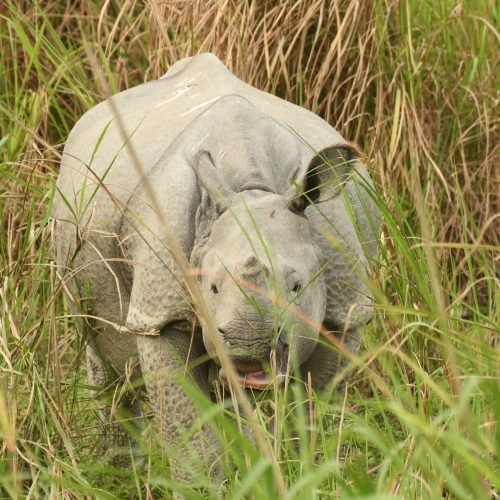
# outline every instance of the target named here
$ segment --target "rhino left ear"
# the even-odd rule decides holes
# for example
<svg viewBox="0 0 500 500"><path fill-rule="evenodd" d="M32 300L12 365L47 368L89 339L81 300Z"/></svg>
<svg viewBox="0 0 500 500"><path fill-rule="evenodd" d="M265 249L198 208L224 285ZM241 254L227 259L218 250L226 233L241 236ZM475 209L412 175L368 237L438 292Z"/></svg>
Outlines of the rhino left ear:
<svg viewBox="0 0 500 500"><path fill-rule="evenodd" d="M220 174L215 165L210 152L201 149L196 155L192 164L194 170L198 179L207 192L215 206L217 213L220 214L225 211L228 206L230 206L235 195L233 191Z"/></svg>
<svg viewBox="0 0 500 500"><path fill-rule="evenodd" d="M334 198L340 194L343 185L345 185L355 173L355 164L360 161L360 154L355 147L348 145L340 145L326 148L317 153L310 162L305 173L290 189L285 195L288 199L292 209L296 211L302 211L309 205L313 203L320 203Z"/></svg>

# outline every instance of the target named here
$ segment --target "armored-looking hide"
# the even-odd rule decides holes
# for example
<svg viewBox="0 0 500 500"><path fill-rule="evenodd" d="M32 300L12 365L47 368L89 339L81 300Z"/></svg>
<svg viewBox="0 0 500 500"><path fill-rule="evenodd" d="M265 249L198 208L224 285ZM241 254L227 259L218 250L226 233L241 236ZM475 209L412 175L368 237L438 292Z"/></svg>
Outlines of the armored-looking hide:
<svg viewBox="0 0 500 500"><path fill-rule="evenodd" d="M366 281L366 267L375 252L380 219L373 197L373 185L357 150L324 121L307 110L256 89L237 79L214 55L204 54L176 62L163 78L117 94L112 98L118 119L107 100L88 111L73 128L64 151L53 212L55 257L73 308L86 338L90 384L105 385L125 369L127 361L138 352L142 374L165 439L175 445L184 428L189 428L198 414L176 378L157 375L181 369L184 363L209 354L215 367L219 363L209 337L199 325L193 304L161 225L164 220L173 230L189 262L198 275L201 292L213 316L217 331L242 380L249 387L262 388L268 384L270 360L274 356L277 376L288 372L298 377L310 374L314 388L324 389L341 367L339 352L321 340L320 325L337 336L352 353L358 349L360 327L372 316L370 293ZM192 444L209 465L218 447L209 429L195 434ZM197 363L186 372L204 392L209 392L206 364ZM148 188L136 164L142 165L153 194ZM157 336L141 334L157 330Z"/></svg>

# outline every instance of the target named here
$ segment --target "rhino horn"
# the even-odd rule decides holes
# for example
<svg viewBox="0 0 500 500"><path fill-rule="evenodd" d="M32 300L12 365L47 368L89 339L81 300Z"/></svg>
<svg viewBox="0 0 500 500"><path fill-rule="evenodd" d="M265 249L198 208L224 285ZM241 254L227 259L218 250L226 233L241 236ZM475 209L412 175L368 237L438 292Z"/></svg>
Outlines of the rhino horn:
<svg viewBox="0 0 500 500"><path fill-rule="evenodd" d="M207 192L215 206L217 213L222 214L232 203L235 193L220 174L212 159L212 155L207 150L201 150L196 155L193 164L193 168L199 181L203 186Z"/></svg>
<svg viewBox="0 0 500 500"><path fill-rule="evenodd" d="M294 183L284 195L294 210L301 212L309 205L313 203L320 203L335 198L342 190L342 186L348 182L355 172L354 164L360 159L360 154L357 149L350 145L342 145L338 146L332 146L319 151L310 162L304 175Z"/></svg>

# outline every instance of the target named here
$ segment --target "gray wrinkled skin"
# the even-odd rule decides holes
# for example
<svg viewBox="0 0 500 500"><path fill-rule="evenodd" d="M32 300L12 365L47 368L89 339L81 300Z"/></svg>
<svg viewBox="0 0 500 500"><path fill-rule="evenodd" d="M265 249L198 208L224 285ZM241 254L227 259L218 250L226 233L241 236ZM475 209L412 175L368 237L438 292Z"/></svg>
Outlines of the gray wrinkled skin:
<svg viewBox="0 0 500 500"><path fill-rule="evenodd" d="M240 372L255 372L269 365L270 357L275 355L277 370L285 373L288 362L309 376L317 390L325 389L342 364L336 352L319 342L319 324L338 335L353 352L357 352L360 327L371 318L370 293L366 283L366 265L375 252L380 216L368 192L373 185L357 152L324 121L308 111L246 85L229 72L214 55L204 54L175 63L163 78L120 93L113 98L132 145L145 168L164 217L172 227L193 268L198 269L201 288L225 346ZM184 430L192 428L198 413L173 374L181 373L195 381L203 392L208 392L207 365L192 364L196 358L208 353L216 364L213 345L198 325L190 299L133 161L116 124L107 100L88 111L73 128L64 151L53 210L55 259L66 282L73 311L90 315L80 325L90 344L89 379L106 386L112 373L122 373L129 358L139 353L140 367L161 431L168 443L177 445ZM207 471L216 461L217 445L211 430L205 428L195 433L185 454L204 458ZM189 479L189 471L174 463L177 477ZM134 335L159 329L160 336ZM113 325L125 326L127 330L119 333Z"/></svg>

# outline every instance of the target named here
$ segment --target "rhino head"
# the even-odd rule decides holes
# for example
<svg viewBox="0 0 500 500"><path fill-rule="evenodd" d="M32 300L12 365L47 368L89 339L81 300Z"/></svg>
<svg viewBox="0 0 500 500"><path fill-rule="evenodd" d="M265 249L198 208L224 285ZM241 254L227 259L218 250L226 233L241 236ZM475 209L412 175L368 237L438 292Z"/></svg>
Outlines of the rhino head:
<svg viewBox="0 0 500 500"><path fill-rule="evenodd" d="M234 192L217 170L209 152L199 152L193 163L196 175L208 194L217 215L199 259L201 291L214 319L219 335L245 386L260 389L268 386L267 370L270 365L274 366L278 376L303 363L315 349L325 314L327 292L322 271L325 261L320 248L315 242L310 222L304 210L312 204L331 199L339 194L341 185L350 178L352 151L347 147L333 147L320 152L310 163L305 174L283 194L272 193L266 186L252 186L240 192ZM218 363L215 350L205 330L203 340L208 353ZM221 368L220 377L225 378Z"/></svg>

